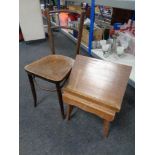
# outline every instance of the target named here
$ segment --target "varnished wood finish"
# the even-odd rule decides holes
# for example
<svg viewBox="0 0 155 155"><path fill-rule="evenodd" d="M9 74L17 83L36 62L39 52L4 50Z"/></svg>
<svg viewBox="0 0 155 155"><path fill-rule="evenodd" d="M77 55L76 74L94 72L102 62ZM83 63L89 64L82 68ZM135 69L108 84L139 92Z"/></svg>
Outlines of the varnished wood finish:
<svg viewBox="0 0 155 155"><path fill-rule="evenodd" d="M27 73L30 84L33 97L34 101L34 107L38 106L37 105L37 99L35 87L33 79L34 78L33 75Z"/></svg>
<svg viewBox="0 0 155 155"><path fill-rule="evenodd" d="M81 39L83 30L83 26L84 20L85 12L83 12L83 11L79 13L80 12L68 10L61 10L49 11L48 7L47 9L46 7L46 14L48 22L48 29L49 43L52 43L50 44L51 50L51 51L54 55L55 53L54 40L53 29L56 29L61 28L74 30L78 32L78 37L77 41L76 54L79 54L80 52ZM62 13L60 12L70 13L74 14L75 13L80 15L80 19L79 28L77 29L65 26L58 25L56 26L52 26L51 23L51 17L52 13Z"/></svg>
<svg viewBox="0 0 155 155"><path fill-rule="evenodd" d="M72 105L68 105L67 114L67 120L70 120L71 116L71 113L73 109L73 106Z"/></svg>
<svg viewBox="0 0 155 155"><path fill-rule="evenodd" d="M69 10L61 9L62 10L57 10L49 11L49 15L52 15L54 13L64 13L77 14L81 14L81 11L76 10L78 11L73 10Z"/></svg>
<svg viewBox="0 0 155 155"><path fill-rule="evenodd" d="M60 55L48 55L26 66L25 65L25 70L27 70L29 72L45 78L52 81L62 81L64 78L68 73L71 69L74 63L74 59L71 58L66 56Z"/></svg>
<svg viewBox="0 0 155 155"><path fill-rule="evenodd" d="M82 36L83 28L84 18L85 12L82 12L80 17L80 21L78 33L78 38L77 43L76 54L80 54L80 48Z"/></svg>
<svg viewBox="0 0 155 155"><path fill-rule="evenodd" d="M27 71L29 78L30 83L33 96L34 100L34 104L36 108L37 104L37 100L34 83L33 82L33 76L35 76L41 78L45 80L56 84L57 91L59 102L61 113L63 119L65 118L62 96L60 84L62 82L67 79L74 63L74 59L61 55L50 55L45 57L44 57L26 66L25 65L25 70Z"/></svg>
<svg viewBox="0 0 155 155"><path fill-rule="evenodd" d="M61 89L69 76L71 70L74 63L74 59L71 58L66 56L60 55L55 55L56 51L55 50L54 43L54 39L53 34L51 30L59 28L64 28L71 29L68 27L59 26L51 27L51 21L50 17L51 13L55 13L66 12L65 10L60 10L49 12L48 8L47 10L46 8L46 16L48 20L48 30L49 44L53 55L50 55L42 58L26 66L25 67L26 72L27 71L29 79L31 86L31 88L33 95L35 106L37 105L37 98L35 90L35 87L33 82L33 78L34 76L45 80L56 84L56 88L58 96L61 112L62 118L64 119L65 117L63 104L62 95ZM83 11L80 15L81 19L80 22L79 31L78 29L79 36L78 34L77 44L76 53L79 53L81 41L81 36L83 26L84 18L84 13ZM66 11L69 13L76 13L78 12L70 11ZM43 89L46 90L48 89Z"/></svg>
<svg viewBox="0 0 155 155"><path fill-rule="evenodd" d="M120 110L123 97L126 87L131 70L131 67L129 66L122 65L109 62L93 58L90 58L85 56L77 55L76 60L73 67L69 80L69 82L65 90L75 92L81 97L86 98L92 101L95 101L102 106L103 104L107 107L112 108L117 111L119 111Z"/></svg>
<svg viewBox="0 0 155 155"><path fill-rule="evenodd" d="M122 65L113 63L84 56L77 55L76 58L75 62L70 75L68 83L64 89L63 98L64 102L70 105L72 105L78 107L83 110L94 114L109 122L113 121L115 116L115 113L120 111L123 97L125 92L126 87L129 77L131 71L131 67L129 66ZM105 135L108 135L108 126L106 122L105 125Z"/></svg>
<svg viewBox="0 0 155 155"><path fill-rule="evenodd" d="M65 120L64 108L63 104L62 95L61 88L59 83L56 84L57 93L59 100L60 107L63 120L64 118Z"/></svg>
<svg viewBox="0 0 155 155"><path fill-rule="evenodd" d="M106 120L104 120L103 123L104 128L103 129L103 134L106 136L104 137L108 137L110 125L110 122Z"/></svg>
<svg viewBox="0 0 155 155"><path fill-rule="evenodd" d="M113 120L115 115L115 111L111 110L112 109L107 108L103 105L104 106L99 106L101 105L94 103L96 102L92 102L86 99L84 99L80 97L77 96L79 95L74 95L70 93L66 92L66 90L64 90L63 95L63 101L68 104L71 105L75 106L83 110L97 115L103 119L107 119L107 120L111 121Z"/></svg>
<svg viewBox="0 0 155 155"><path fill-rule="evenodd" d="M48 40L49 44L52 54L55 54L55 49L54 38L53 40L54 37L52 32L51 31L51 20L49 12L49 9L48 8L44 9L46 10L46 14L48 26Z"/></svg>

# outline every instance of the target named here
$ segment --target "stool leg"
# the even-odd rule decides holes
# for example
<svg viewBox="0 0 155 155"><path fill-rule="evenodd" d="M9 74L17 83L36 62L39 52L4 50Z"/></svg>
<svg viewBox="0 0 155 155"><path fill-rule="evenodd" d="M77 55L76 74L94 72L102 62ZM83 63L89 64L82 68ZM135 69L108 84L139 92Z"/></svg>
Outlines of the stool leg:
<svg viewBox="0 0 155 155"><path fill-rule="evenodd" d="M72 105L68 105L67 116L67 120L70 120L71 117L70 116L73 109L73 106Z"/></svg>
<svg viewBox="0 0 155 155"><path fill-rule="evenodd" d="M34 77L30 74L28 74L27 73L30 84L33 97L34 101L34 107L38 106L37 105L37 97L34 83L33 78Z"/></svg>
<svg viewBox="0 0 155 155"><path fill-rule="evenodd" d="M62 97L61 87L60 86L58 82L56 85L56 87L59 101L59 103L61 111L62 118L65 119L64 109Z"/></svg>
<svg viewBox="0 0 155 155"><path fill-rule="evenodd" d="M110 125L110 122L106 120L105 119L103 123L104 123L103 127L104 125L103 132L104 132L104 136L108 137Z"/></svg>

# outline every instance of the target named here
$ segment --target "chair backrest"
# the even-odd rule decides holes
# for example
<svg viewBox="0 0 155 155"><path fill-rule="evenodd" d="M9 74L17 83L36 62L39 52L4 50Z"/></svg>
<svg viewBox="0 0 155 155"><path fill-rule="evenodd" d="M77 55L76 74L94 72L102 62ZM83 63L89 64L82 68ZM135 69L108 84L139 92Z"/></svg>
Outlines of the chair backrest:
<svg viewBox="0 0 155 155"><path fill-rule="evenodd" d="M53 31L55 29L63 28L64 29L69 29L74 30L78 32L78 35L76 47L76 54L79 54L80 50L81 40L83 28L84 19L85 13L84 11L80 12L80 13L76 11L66 10L59 10L49 11L48 7L47 9L46 7L46 14L48 22L48 34L50 47L53 54L55 54L54 38ZM80 20L79 24L78 29L71 27L67 26L63 26L60 24L60 20L59 23L59 25L53 26L52 27L51 21L51 17L54 13L55 14L57 13L58 15L58 20L59 18L59 14L62 13L74 14L78 14L80 16Z"/></svg>

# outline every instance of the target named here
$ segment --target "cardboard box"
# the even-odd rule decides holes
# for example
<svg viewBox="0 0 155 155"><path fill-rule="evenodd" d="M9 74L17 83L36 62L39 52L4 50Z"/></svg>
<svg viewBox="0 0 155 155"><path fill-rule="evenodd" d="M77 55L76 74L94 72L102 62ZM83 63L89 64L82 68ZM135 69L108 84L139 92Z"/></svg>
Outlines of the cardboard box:
<svg viewBox="0 0 155 155"><path fill-rule="evenodd" d="M70 5L68 6L69 10L76 11L77 11L81 12L82 11L81 6L77 6L73 5L74 6Z"/></svg>
<svg viewBox="0 0 155 155"><path fill-rule="evenodd" d="M94 32L93 41L98 40L102 40L103 36L103 34L104 30L100 28L96 28L95 30L94 28ZM89 32L84 26L82 36L82 39L81 39L83 43L87 46L88 46L89 38Z"/></svg>

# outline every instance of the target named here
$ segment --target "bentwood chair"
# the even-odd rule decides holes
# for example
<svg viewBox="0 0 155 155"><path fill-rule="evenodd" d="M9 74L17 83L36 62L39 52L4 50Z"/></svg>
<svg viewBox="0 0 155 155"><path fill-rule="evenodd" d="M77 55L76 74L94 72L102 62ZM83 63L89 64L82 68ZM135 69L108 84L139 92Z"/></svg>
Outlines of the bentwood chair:
<svg viewBox="0 0 155 155"><path fill-rule="evenodd" d="M75 30L75 29L76 28L65 26L61 26L60 24L56 26L52 26L51 21L51 16L54 14L66 13L71 14L79 14L80 18L80 22L77 30L78 34L78 35L76 47L76 52L75 56L80 53L81 36L82 36L83 25L85 13L83 12L79 13L74 11L66 10L60 10L50 11L46 8L46 14L48 22L48 35L50 46L52 53L53 54L51 54L31 63L31 64L25 66L25 69L27 73L33 95L34 103L35 108L37 105L37 97L35 88L36 84L36 78L40 78L47 81L55 84L57 89L49 91L57 91L61 112L62 117L63 119L65 118L63 102L62 97L62 88L66 81L69 76L71 70L74 63L74 59L71 58L66 56L56 54L54 44L54 37L53 30L56 29L61 32L61 28ZM46 90L48 89L43 89Z"/></svg>

